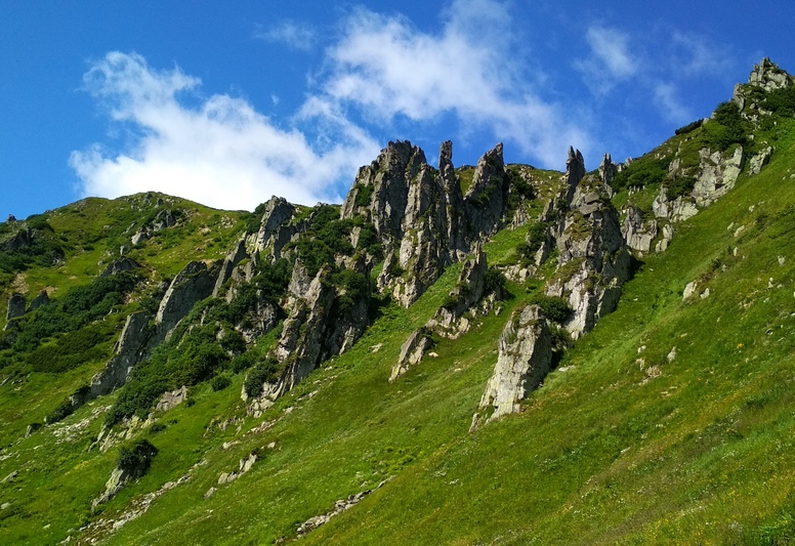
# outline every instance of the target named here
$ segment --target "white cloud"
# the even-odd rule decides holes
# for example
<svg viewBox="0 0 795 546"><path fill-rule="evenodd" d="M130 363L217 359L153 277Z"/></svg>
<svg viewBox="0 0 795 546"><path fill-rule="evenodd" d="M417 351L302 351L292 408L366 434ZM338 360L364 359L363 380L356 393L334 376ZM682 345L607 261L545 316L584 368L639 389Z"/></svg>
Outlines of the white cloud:
<svg viewBox="0 0 795 546"><path fill-rule="evenodd" d="M316 40L316 34L313 28L305 24L296 23L295 21L287 19L282 21L278 24L266 29L262 24L257 24L253 36L254 38L270 42L283 43L292 48L303 51L309 51L314 47Z"/></svg>
<svg viewBox="0 0 795 546"><path fill-rule="evenodd" d="M521 69L527 69L512 51L511 46L516 37L506 5L492 0L457 0L446 11L440 33L421 32L402 16L387 16L362 8L355 10L345 22L340 40L326 50L326 71L320 77L320 92L310 99L302 110L302 116L312 116L324 111L340 112L352 107L371 123L386 127L397 118L418 122L430 122L444 115L453 114L463 127L486 129L497 138L512 141L547 165L559 166L569 144L588 149L590 142L584 130L568 120L561 108L542 99Z"/></svg>
<svg viewBox="0 0 795 546"><path fill-rule="evenodd" d="M198 88L200 81L181 72L178 67L168 71L152 70L141 55L110 52L84 75L85 88L95 97L105 102L114 121L126 123L133 131L133 144L114 154L96 143L86 150L72 152L70 163L82 181L84 194L110 197L152 190L185 197L214 207L230 209L251 209L274 194L295 202L312 204L319 200L337 200L339 196L335 186L342 180L349 183L358 167L372 160L380 147L363 131L329 117L320 131L321 138L311 143L300 130L279 128L244 100L226 95L213 95L195 108L189 108L178 101L178 94Z"/></svg>
<svg viewBox="0 0 795 546"><path fill-rule="evenodd" d="M586 35L586 41L591 51L588 58L575 61L575 68L580 71L585 78L586 83L592 91L598 94L605 94L611 90L617 82L622 81L634 76L638 73L638 61L629 53L629 36L621 31L599 25L588 27Z"/></svg>

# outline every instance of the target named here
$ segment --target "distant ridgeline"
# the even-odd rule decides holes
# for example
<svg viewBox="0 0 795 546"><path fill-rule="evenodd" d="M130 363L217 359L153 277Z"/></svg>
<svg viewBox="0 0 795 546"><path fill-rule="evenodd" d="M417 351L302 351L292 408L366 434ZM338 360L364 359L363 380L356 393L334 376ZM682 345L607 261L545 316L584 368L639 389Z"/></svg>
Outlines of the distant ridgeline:
<svg viewBox="0 0 795 546"><path fill-rule="evenodd" d="M607 153L596 171L587 172L581 153L570 147L564 173L504 164L502 143L484 154L475 167L453 168L451 141L441 144L437 169L428 164L423 150L406 141L390 142L372 163L361 168L343 204L304 207L274 196L251 214L217 211L170 196L141 194L112 201L90 199L19 222L12 217L0 227L0 283L6 305L0 343L0 369L5 381L23 384L35 373L67 378L58 384L65 393L40 422L26 422L28 435L62 420L88 402L110 395L103 431L92 443L103 451L139 433L175 405L190 400L192 388L209 382L213 390L224 390L237 374L245 374L241 395L249 416L258 417L326 361L351 349L375 321L397 307L410 308L452 265L460 269L458 280L432 318L408 335L388 374L394 387L444 339L459 339L482 317L501 313L506 300L519 298L494 346L499 355L478 407L473 407L472 430L500 416L520 410L520 402L541 384L566 351L618 305L624 286L646 255L666 251L678 226L731 190L741 174L759 174L775 152L774 129L778 119L795 115L794 79L765 58L711 117L678 129L675 136L645 156L615 164ZM118 470L101 503L107 502L125 483L146 471L157 450L151 446L135 447L147 456L136 473ZM515 233L510 248L496 251L495 234Z"/></svg>

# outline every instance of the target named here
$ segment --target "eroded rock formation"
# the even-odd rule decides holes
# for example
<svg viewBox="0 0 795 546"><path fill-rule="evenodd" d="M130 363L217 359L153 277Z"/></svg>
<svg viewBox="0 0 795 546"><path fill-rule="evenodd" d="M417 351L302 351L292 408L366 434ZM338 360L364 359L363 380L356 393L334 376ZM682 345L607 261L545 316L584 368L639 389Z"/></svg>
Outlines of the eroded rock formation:
<svg viewBox="0 0 795 546"><path fill-rule="evenodd" d="M534 304L516 309L500 335L498 360L479 404L479 412L473 416L473 428L479 424L519 410L519 403L538 387L551 369L552 359L552 339L549 327L541 309Z"/></svg>

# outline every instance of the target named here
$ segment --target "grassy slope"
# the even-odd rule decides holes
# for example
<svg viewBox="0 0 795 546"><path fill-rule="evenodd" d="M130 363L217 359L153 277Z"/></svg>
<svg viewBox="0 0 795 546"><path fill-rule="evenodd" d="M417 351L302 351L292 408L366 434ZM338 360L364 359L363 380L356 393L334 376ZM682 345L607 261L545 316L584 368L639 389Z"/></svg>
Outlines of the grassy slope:
<svg viewBox="0 0 795 546"><path fill-rule="evenodd" d="M312 378L325 384L315 398L294 401L317 387L311 382L280 405L296 404L296 409L268 431L227 452L211 452L205 477L162 499L152 512L125 527L110 543L157 542L180 538L205 543L269 543L311 516L331 510L335 500L370 487L388 475L397 476L354 508L302 539L305 544L550 543L755 542L790 531L793 479L793 329L793 243L789 240L795 196L788 171L793 141L780 142L772 164L754 179L742 180L734 192L680 227L669 252L649 258L627 289L622 304L573 350L526 406L526 411L468 434L468 425L496 356L496 340L506 316L492 317L457 343L441 343L439 360L429 359L392 386L385 382L402 338L432 311L434 298L445 293L438 285L408 316L397 310L354 349ZM278 448L249 473L205 501L201 497L221 471L233 469L238 459L273 440ZM700 277L711 296L682 303L684 285ZM368 346L384 342L378 354L367 353ZM745 224L745 234L735 239L734 228ZM665 358L675 346L678 354L671 363Z"/></svg>
<svg viewBox="0 0 795 546"><path fill-rule="evenodd" d="M789 177L795 142L779 140L773 162L755 179L742 179L735 190L688 222L681 225L667 254L650 257L626 290L620 308L580 342L526 405L526 411L468 433L469 422L496 359L496 340L512 306L521 301L522 288L513 286L516 298L457 342L441 341L437 353L391 386L386 381L403 339L433 313L455 281L458 268L453 268L409 311L391 308L352 350L317 372L259 419L245 418L239 395L242 375L222 392L197 390L193 407L182 406L160 417L167 430L147 436L160 450L149 474L108 503L102 515L112 516L134 499L186 474L200 460L189 481L155 500L151 510L109 537L108 543L141 544L174 541L210 544L258 544L293 536L298 523L332 509L335 501L395 477L356 506L302 539L304 543L368 544L581 543L755 542L792 531L793 439L793 284L795 187ZM113 467L115 450L99 455L82 451L99 428L99 417L71 442L56 443L51 428L22 442L4 432L0 477L19 468L18 481L0 486L0 495L12 507L0 514L0 542L49 544L77 531ZM247 474L203 499L221 472L235 471L239 460L258 448L265 457ZM503 232L488 249L493 260L507 261L520 232ZM701 277L711 296L682 303L684 284ZM109 400L82 408L63 425L80 423ZM267 431L247 433L268 419L276 422ZM737 239L733 232L740 224L748 229ZM674 346L678 354L671 363L665 358ZM216 423L235 418L224 431Z"/></svg>

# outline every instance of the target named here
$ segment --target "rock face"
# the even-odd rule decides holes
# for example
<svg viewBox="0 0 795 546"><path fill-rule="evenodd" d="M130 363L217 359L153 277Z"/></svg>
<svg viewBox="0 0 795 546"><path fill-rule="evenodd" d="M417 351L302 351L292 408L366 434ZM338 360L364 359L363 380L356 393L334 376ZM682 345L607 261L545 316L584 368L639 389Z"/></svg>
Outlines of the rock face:
<svg viewBox="0 0 795 546"><path fill-rule="evenodd" d="M554 280L548 283L545 289L547 295L565 298L573 310L572 316L564 326L575 340L592 329L599 318L614 310L621 295L621 286L629 277L630 256L626 249L619 224L618 213L607 197L600 182L589 177L581 180L574 192L569 210L560 223L556 242L559 253L558 269Z"/></svg>
<svg viewBox="0 0 795 546"><path fill-rule="evenodd" d="M539 306L531 305L515 310L500 336L498 360L479 405L480 412L473 417L473 427L484 420L488 421L519 410L519 402L539 386L550 370L552 361L552 337L546 320Z"/></svg>
<svg viewBox="0 0 795 546"><path fill-rule="evenodd" d="M256 234L247 238L247 245L252 255L267 249L271 253L274 259L279 259L283 248L302 228L300 224L294 224L290 223L296 211L295 207L282 198L273 196L265 205L259 229Z"/></svg>
<svg viewBox="0 0 795 546"><path fill-rule="evenodd" d="M173 280L162 300L155 320L162 330L171 331L181 319L187 315L196 303L210 296L213 291L220 267L220 263L216 262L210 269L202 262L193 261L189 263Z"/></svg>
<svg viewBox="0 0 795 546"><path fill-rule="evenodd" d="M238 241L234 249L227 255L220 268L216 282L212 292L212 297L217 297L224 285L232 276L234 268L244 259L249 258L246 248L246 238L245 233Z"/></svg>
<svg viewBox="0 0 795 546"><path fill-rule="evenodd" d="M648 252L652 249L652 244L658 233L658 225L656 220L652 219L648 221L644 220L642 210L630 204L627 208L627 217L622 226L621 231L627 245L634 250L641 252Z"/></svg>
<svg viewBox="0 0 795 546"><path fill-rule="evenodd" d="M743 148L739 145L731 155L726 157L718 151L712 153L707 149L700 149L700 174L693 189L692 194L698 207L702 208L708 206L733 188L745 163Z"/></svg>
<svg viewBox="0 0 795 546"><path fill-rule="evenodd" d="M422 359L426 351L433 347L434 343L432 337L432 330L425 326L414 331L406 340L401 347L399 358L397 362L392 369L389 381L391 383L408 371L410 367L419 363Z"/></svg>
<svg viewBox="0 0 795 546"><path fill-rule="evenodd" d="M773 149L771 146L767 146L762 150L751 158L749 162L749 167L748 171L749 175L757 175L769 161L773 153Z"/></svg>
<svg viewBox="0 0 795 546"><path fill-rule="evenodd" d="M328 325L328 319L335 293L330 283L330 270L323 267L312 281L305 296L297 301L290 315L285 321L281 338L274 354L278 361L284 363L285 370L278 384L270 391L274 398L288 391L307 376L323 359L324 348L323 343Z"/></svg>
<svg viewBox="0 0 795 546"><path fill-rule="evenodd" d="M485 295L485 279L488 268L486 256L480 247L477 247L473 257L469 258L464 264L457 283L450 293L446 304L440 308L426 326L442 336L451 339L455 339L469 330L469 320L464 316L468 311L472 311Z"/></svg>
<svg viewBox="0 0 795 546"><path fill-rule="evenodd" d="M481 158L473 174L472 183L465 196L461 193L460 181L452 167L452 144L448 141L441 145L438 170L429 166L421 149L408 142L390 142L373 164L361 168L342 208L342 219L363 215L366 222L371 222L381 243L385 246L386 261L377 283L379 291L391 293L405 308L416 301L449 264L465 258L474 243L494 233L504 219L509 188L500 143Z"/></svg>
<svg viewBox="0 0 795 546"><path fill-rule="evenodd" d="M108 362L103 370L92 377L89 398L93 399L99 396L108 394L125 383L133 366L142 360L147 352L150 333L148 327L149 315L143 311L128 316L123 330L114 348L114 355Z"/></svg>
<svg viewBox="0 0 795 546"><path fill-rule="evenodd" d="M15 292L9 299L7 310L6 319L9 320L23 316L25 312L27 303L24 295Z"/></svg>

